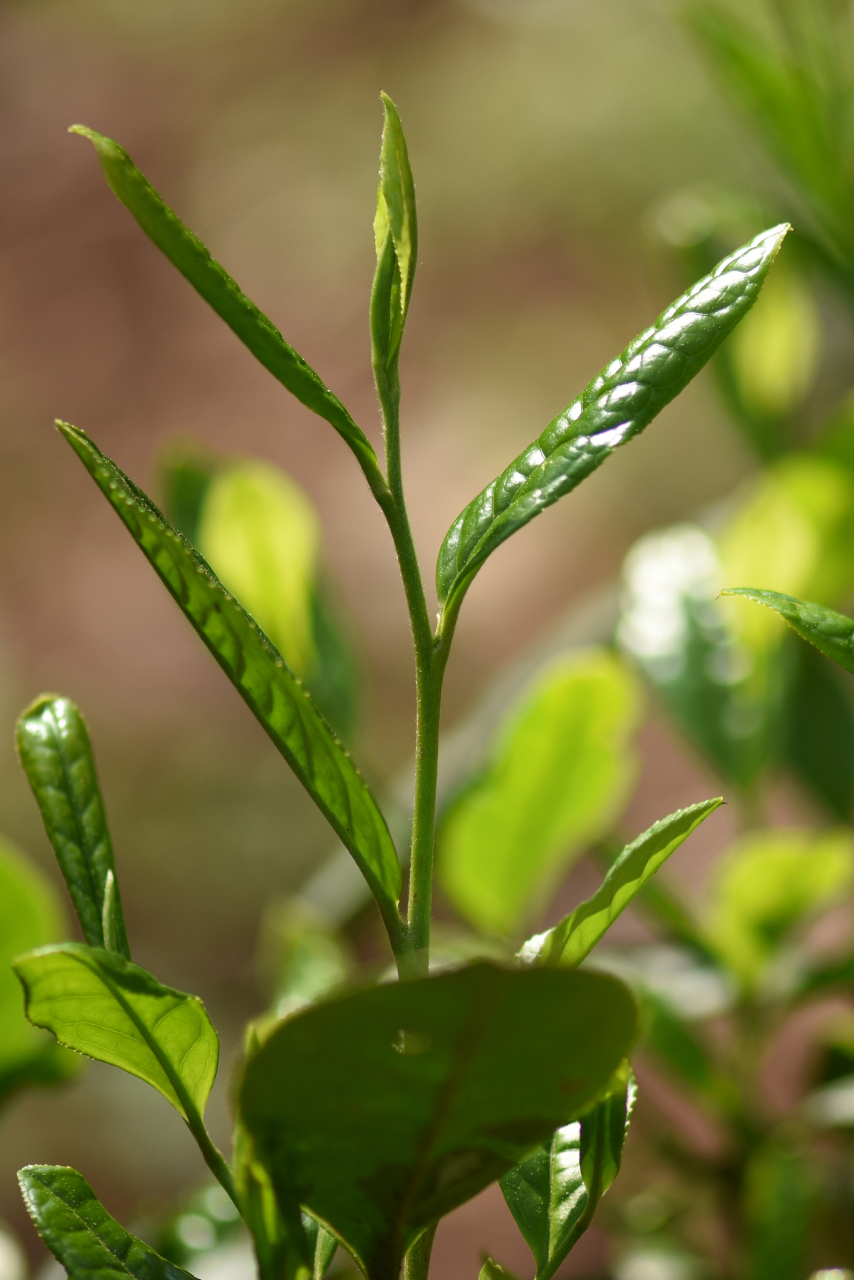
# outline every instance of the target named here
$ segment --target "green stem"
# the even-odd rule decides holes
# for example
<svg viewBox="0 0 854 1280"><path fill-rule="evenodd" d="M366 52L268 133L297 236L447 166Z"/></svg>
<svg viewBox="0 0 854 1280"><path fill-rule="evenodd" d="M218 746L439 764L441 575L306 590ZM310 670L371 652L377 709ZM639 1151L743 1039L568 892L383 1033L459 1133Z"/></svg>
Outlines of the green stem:
<svg viewBox="0 0 854 1280"><path fill-rule="evenodd" d="M213 1142L205 1127L201 1116L193 1110L189 1110L187 1124L195 1140L208 1167L239 1210L240 1206L231 1170L224 1156Z"/></svg>
<svg viewBox="0 0 854 1280"><path fill-rule="evenodd" d="M438 1223L436 1223L426 1229L411 1248L404 1261L402 1280L427 1280L432 1250Z"/></svg>
<svg viewBox="0 0 854 1280"><path fill-rule="evenodd" d="M388 488L388 497L379 500L387 520L396 551L408 607L415 654L416 697L415 777L408 908L405 929L399 945L394 947L400 979L412 979L428 975L440 714L443 677L448 647L434 641L421 574L406 507L402 475L399 412L400 391L396 363L391 370L374 367L383 414Z"/></svg>

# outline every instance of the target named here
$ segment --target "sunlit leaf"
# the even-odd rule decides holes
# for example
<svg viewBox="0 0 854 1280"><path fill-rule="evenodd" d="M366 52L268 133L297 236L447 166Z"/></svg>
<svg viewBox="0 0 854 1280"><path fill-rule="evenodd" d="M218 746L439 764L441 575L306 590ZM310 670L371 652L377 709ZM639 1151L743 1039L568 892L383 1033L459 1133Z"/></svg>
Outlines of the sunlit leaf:
<svg viewBox="0 0 854 1280"><path fill-rule="evenodd" d="M312 619L312 600L318 568L320 533L316 511L302 489L280 470L262 462L246 460L222 467L212 480L205 495L196 545L228 591L237 597L286 660L289 668L302 678L308 677L315 660Z"/></svg>
<svg viewBox="0 0 854 1280"><path fill-rule="evenodd" d="M380 166L380 182L374 226L377 260L377 268L371 300L371 324L374 364L382 399L384 375L393 376L410 299L417 258L417 224L414 185L401 123L395 105L387 95L383 94L384 120Z"/></svg>
<svg viewBox="0 0 854 1280"><path fill-rule="evenodd" d="M854 837L845 829L821 834L783 826L742 836L715 865L705 896L705 925L710 942L726 965L746 984L755 983L797 925L806 923L816 911L838 899L854 880Z"/></svg>
<svg viewBox="0 0 854 1280"><path fill-rule="evenodd" d="M461 513L450 529L441 548L437 568L437 593L444 610L452 616L474 575L493 550L552 503L571 491L620 446L636 436L696 375L753 304L788 228L782 225L763 233L718 265L713 273L693 286L623 351L545 431Z"/></svg>
<svg viewBox="0 0 854 1280"><path fill-rule="evenodd" d="M807 640L828 657L850 672L854 672L854 620L821 605L801 601L780 592L745 587L741 588L726 588L722 594L729 596L739 596L760 604L780 615L802 638Z"/></svg>
<svg viewBox="0 0 854 1280"><path fill-rule="evenodd" d="M591 1222L598 1202L618 1173L635 1095L634 1078L626 1079L627 1063L621 1086L587 1111L581 1120L559 1128L552 1137L502 1178L500 1185L506 1201L535 1259L537 1280L550 1280Z"/></svg>
<svg viewBox="0 0 854 1280"><path fill-rule="evenodd" d="M200 1000L160 984L151 974L114 953L74 942L41 948L18 958L14 966L25 992L27 1015L32 1023L52 1032L61 1044L97 1060L114 1065L143 1080L159 1091L187 1120L202 1115L216 1075L219 1049L218 1037Z"/></svg>
<svg viewBox="0 0 854 1280"><path fill-rule="evenodd" d="M0 1103L20 1088L29 1084L50 1084L61 1080L73 1073L79 1060L32 1026L25 1017L22 992L11 966L12 959L24 951L53 942L62 935L62 915L51 885L33 863L5 840L0 839Z"/></svg>
<svg viewBox="0 0 854 1280"><path fill-rule="evenodd" d="M20 1171L18 1177L26 1206L43 1240L72 1280L177 1280L193 1280L187 1272L159 1256L150 1247L128 1232L107 1213L82 1175L72 1168L31 1164Z"/></svg>
<svg viewBox="0 0 854 1280"><path fill-rule="evenodd" d="M509 1170L530 1149L579 1113L608 1081L630 1045L636 1016L627 989L603 975L547 969L506 971L483 963L437 977L376 987L319 1004L286 1020L248 1062L238 1097L241 1114L272 1177L280 1204L297 1202L327 1224L345 1242L371 1280L396 1280L403 1256L422 1230Z"/></svg>
<svg viewBox="0 0 854 1280"><path fill-rule="evenodd" d="M585 843L604 834L617 817L634 775L634 759L630 746L640 710L637 687L626 667L609 652L594 650L561 658L538 677L509 714L486 772L462 793L443 821L440 836L438 870L442 887L457 909L478 928L497 934L512 934L553 888L558 877L583 850Z"/></svg>
<svg viewBox="0 0 854 1280"><path fill-rule="evenodd" d="M94 145L108 182L115 195L128 208L143 230L273 376L307 407L328 421L339 433L354 452L370 482L379 478L378 463L372 446L344 407L302 357L287 343L274 325L242 292L236 283L212 257L202 243L188 230L134 165L130 158L117 143L81 125L76 125L70 130L88 138Z"/></svg>
<svg viewBox="0 0 854 1280"><path fill-rule="evenodd" d="M530 963L576 966L583 960L653 875L694 830L724 801L718 797L678 811L655 824L623 850L611 867L598 891L550 930L529 940L520 951L521 958Z"/></svg>
<svg viewBox="0 0 854 1280"><path fill-rule="evenodd" d="M243 607L227 592L200 554L170 527L155 505L78 428L62 423L60 429L184 613L353 856L371 888L391 936L398 936L401 927L397 904L401 887L401 873L396 851L378 805L347 752L321 716L301 682L289 671L281 656Z"/></svg>
<svg viewBox="0 0 854 1280"><path fill-rule="evenodd" d="M78 709L68 698L44 694L23 712L17 723L16 739L19 758L39 806L46 829L67 884L87 942L130 956L109 833L87 729Z"/></svg>

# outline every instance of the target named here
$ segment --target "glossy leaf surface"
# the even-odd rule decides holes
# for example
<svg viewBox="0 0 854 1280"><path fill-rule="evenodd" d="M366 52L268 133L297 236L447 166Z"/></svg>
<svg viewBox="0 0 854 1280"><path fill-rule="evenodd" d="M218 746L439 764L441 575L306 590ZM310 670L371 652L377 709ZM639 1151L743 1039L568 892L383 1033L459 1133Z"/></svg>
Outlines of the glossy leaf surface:
<svg viewBox="0 0 854 1280"><path fill-rule="evenodd" d="M534 907L545 898L560 875L589 841L604 835L617 816L633 779L635 768L631 743L640 710L639 692L630 671L608 651L596 650L559 659L536 679L512 710L501 730L491 763L481 777L463 791L444 819L440 831L438 869L442 887L457 909L479 929L498 935L514 934Z"/></svg>
<svg viewBox="0 0 854 1280"><path fill-rule="evenodd" d="M808 641L847 671L854 673L854 620L821 605L800 601L789 595L774 591L750 588L727 588L721 593L727 596L738 596L760 604L777 613L804 639Z"/></svg>
<svg viewBox="0 0 854 1280"><path fill-rule="evenodd" d="M147 1245L124 1229L103 1207L82 1175L72 1168L31 1164L20 1171L18 1177L26 1207L43 1240L68 1274L69 1280L137 1280L192 1280L188 1272L162 1258Z"/></svg>
<svg viewBox="0 0 854 1280"><path fill-rule="evenodd" d="M559 1128L550 1139L503 1177L500 1184L506 1201L535 1259L537 1280L550 1280L589 1225L598 1202L618 1173L636 1087L632 1081L592 1107L580 1121Z"/></svg>
<svg viewBox="0 0 854 1280"><path fill-rule="evenodd" d="M87 729L78 708L67 698L49 695L37 699L19 718L15 734L19 758L41 811L46 830L64 876L87 942L91 945L117 951L129 959L130 954L115 871L113 853ZM110 876L111 892L106 892Z"/></svg>
<svg viewBox="0 0 854 1280"><path fill-rule="evenodd" d="M315 707L309 695L254 620L224 588L201 555L170 527L154 504L77 428L59 423L60 429L181 609L355 859L372 890L390 932L400 929L397 905L401 887L401 871L394 845L377 803L346 751Z"/></svg>
<svg viewBox="0 0 854 1280"><path fill-rule="evenodd" d="M73 1073L80 1060L57 1046L52 1039L33 1027L26 1019L22 990L11 966L12 959L24 951L56 941L62 934L62 916L52 886L38 869L14 847L0 838L0 1103L26 1084L47 1084L60 1080Z"/></svg>
<svg viewBox="0 0 854 1280"><path fill-rule="evenodd" d="M205 247L184 225L135 166L125 151L115 142L83 126L76 125L71 130L89 139L95 148L108 182L115 195L133 215L143 230L268 371L302 403L330 423L349 444L367 475L377 477L379 472L375 453L368 440L344 407L305 360L286 342L276 327L242 292L237 284L211 256Z"/></svg>
<svg viewBox="0 0 854 1280"><path fill-rule="evenodd" d="M114 953L76 943L65 943L40 949L19 958L14 967L24 987L29 1021L52 1032L60 1043L97 1060L114 1065L143 1080L159 1091L186 1119L202 1115L217 1071L219 1041L201 1000L160 984L152 975Z"/></svg>
<svg viewBox="0 0 854 1280"><path fill-rule="evenodd" d="M729 969L748 985L755 983L797 925L805 925L818 910L839 899L854 881L854 841L849 830L841 829L821 834L795 828L777 828L744 835L716 862L705 897L705 924L709 940Z"/></svg>
<svg viewBox="0 0 854 1280"><path fill-rule="evenodd" d="M372 1280L396 1280L401 1259L423 1229L505 1173L524 1153L578 1113L608 1081L630 1045L636 1017L630 995L619 983L600 975L544 969L508 971L483 963L437 977L373 988L317 1005L285 1021L248 1062L240 1091L239 1110L273 1179L280 1203L297 1202L328 1224L349 1247Z"/></svg>
<svg viewBox="0 0 854 1280"><path fill-rule="evenodd" d="M724 801L718 797L678 811L655 824L622 851L609 870L598 891L550 930L529 940L520 953L521 959L530 962L576 966L583 960L653 875L694 830Z"/></svg>
<svg viewBox="0 0 854 1280"><path fill-rule="evenodd" d="M750 243L726 259L673 304L590 383L584 392L458 516L442 544L437 567L437 591L444 610L453 610L485 559L507 538L580 483L620 446L635 437L696 375L753 304L788 228L781 225L757 236Z"/></svg>

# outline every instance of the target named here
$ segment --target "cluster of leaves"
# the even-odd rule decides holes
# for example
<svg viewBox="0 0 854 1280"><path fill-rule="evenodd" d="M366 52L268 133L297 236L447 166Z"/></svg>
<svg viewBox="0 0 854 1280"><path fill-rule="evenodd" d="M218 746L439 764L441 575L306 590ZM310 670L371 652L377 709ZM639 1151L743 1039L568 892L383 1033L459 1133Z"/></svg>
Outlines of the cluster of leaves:
<svg viewBox="0 0 854 1280"><path fill-rule="evenodd" d="M433 1234L440 1219L496 1179L535 1257L538 1280L552 1276L592 1218L618 1168L635 1089L626 1057L637 1036L636 1001L620 979L579 966L630 902L649 894L652 875L722 801L712 799L664 818L618 853L595 894L545 933L524 941L526 926L571 860L613 828L631 775L630 737L638 715L634 684L614 654L599 651L556 664L511 716L486 768L458 797L445 818L439 867L448 895L471 924L491 935L499 962L478 959L429 972L441 683L459 610L479 567L500 544L583 480L640 431L699 372L753 305L786 232L785 225L761 232L694 285L623 351L455 520L439 552L436 575L440 612L434 632L407 518L400 462L398 361L417 257L414 189L398 114L386 98L376 230L377 268L371 301L372 355L385 432L385 467L348 411L171 211L117 144L86 129L114 192L160 249L285 388L334 427L353 453L388 523L399 560L414 636L418 720L408 908L403 910L401 860L382 811L342 740L352 733L352 679L318 568L318 531L293 485L259 464L177 459L169 467L171 521L79 428L59 422L59 429L181 610L354 858L377 904L401 980L340 987L345 970L309 927L296 932L286 968L297 977L269 1016L250 1026L236 1086L233 1156L228 1162L206 1131L204 1112L218 1068L219 1040L200 1000L165 985L131 960L114 860L86 728L74 704L53 694L38 699L18 721L18 748L86 940L38 946L15 960L30 1023L52 1032L60 1045L145 1079L176 1109L251 1235L262 1280L320 1280L340 1243L370 1280L426 1277ZM68 1168L29 1166L19 1174L25 1200L41 1235L73 1279L187 1275L111 1218L80 1173Z"/></svg>

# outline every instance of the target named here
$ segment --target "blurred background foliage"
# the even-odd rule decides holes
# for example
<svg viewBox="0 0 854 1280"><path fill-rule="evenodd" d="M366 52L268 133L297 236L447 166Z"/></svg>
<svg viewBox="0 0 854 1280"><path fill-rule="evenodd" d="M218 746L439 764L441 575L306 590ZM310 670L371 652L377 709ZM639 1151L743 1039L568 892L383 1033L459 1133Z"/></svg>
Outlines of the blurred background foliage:
<svg viewBox="0 0 854 1280"><path fill-rule="evenodd" d="M342 442L278 390L173 273L104 189L89 151L63 130L79 120L118 139L187 222L376 437L367 330L381 87L399 104L418 188L421 260L404 353L404 458L414 526L425 567L457 511L681 288L763 225L789 216L797 226L760 302L707 376L677 400L645 436L490 560L468 598L448 679L440 953L447 961L490 948L498 955L587 896L618 846L663 814L722 789L730 804L675 859L667 881L612 933L605 962L631 978L643 999L650 1058L621 1180L568 1270L629 1280L679 1280L716 1273L786 1278L853 1261L853 1061L849 952L854 723L849 679L786 636L772 615L715 599L722 585L760 585L845 607L854 589L854 405L852 387L854 42L848 5L831 0L754 0L688 9L640 0L2 0L0 18L3 201L0 205L0 703L9 732L0 736L1 829L43 869L48 887L31 882L30 946L56 930L48 847L12 751L12 717L43 688L61 689L84 708L95 745L136 954L166 981L204 996L230 1057L246 1014L290 1011L364 965L386 964L375 920L352 891L319 817L59 445L48 424L57 414L81 425L159 500L280 643L397 813L405 810L413 699L406 616L383 526ZM25 1161L75 1162L118 1216L146 1223L165 1251L203 1278L246 1258L227 1211L204 1189L181 1127L138 1083L93 1065L60 1090L21 1093L3 1117L0 1215L31 1245L11 1175ZM434 1256L436 1277L472 1277L482 1248L524 1275L531 1266L495 1187L442 1225ZM497 777L538 824L515 831L495 802ZM488 900L470 891L499 834L504 840ZM227 1140L227 1072L215 1094L217 1139ZM578 779L585 804L567 805L563 778ZM16 1245L8 1243L8 1280L24 1274ZM44 1057L32 1080L68 1070ZM549 754L534 777L531 744Z"/></svg>

